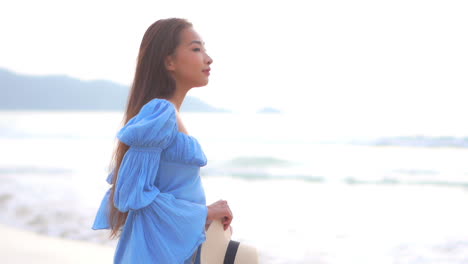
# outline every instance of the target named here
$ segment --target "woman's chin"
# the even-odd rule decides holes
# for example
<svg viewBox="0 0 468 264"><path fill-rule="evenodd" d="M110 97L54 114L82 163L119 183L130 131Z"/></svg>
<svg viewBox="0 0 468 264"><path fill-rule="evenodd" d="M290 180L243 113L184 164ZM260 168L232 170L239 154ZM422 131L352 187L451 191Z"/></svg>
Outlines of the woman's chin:
<svg viewBox="0 0 468 264"><path fill-rule="evenodd" d="M194 86L195 87L202 87L207 85L208 84L208 80L204 81L206 82L202 82Z"/></svg>

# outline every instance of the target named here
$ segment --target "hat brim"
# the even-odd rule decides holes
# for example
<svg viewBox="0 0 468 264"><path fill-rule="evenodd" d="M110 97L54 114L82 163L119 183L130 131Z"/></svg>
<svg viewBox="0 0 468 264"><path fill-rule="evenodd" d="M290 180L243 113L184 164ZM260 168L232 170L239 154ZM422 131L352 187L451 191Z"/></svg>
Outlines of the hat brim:
<svg viewBox="0 0 468 264"><path fill-rule="evenodd" d="M230 229L224 230L221 220L214 220L206 231L206 241L202 244L201 255L201 264L223 264L228 246L231 239L232 234ZM256 248L251 246L244 243L240 243L235 254L234 264L258 264L258 253Z"/></svg>

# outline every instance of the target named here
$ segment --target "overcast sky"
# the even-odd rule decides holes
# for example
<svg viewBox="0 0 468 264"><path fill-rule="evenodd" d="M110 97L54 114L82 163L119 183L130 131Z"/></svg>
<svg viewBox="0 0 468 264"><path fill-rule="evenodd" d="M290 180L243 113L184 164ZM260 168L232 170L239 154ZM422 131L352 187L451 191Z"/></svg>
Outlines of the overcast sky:
<svg viewBox="0 0 468 264"><path fill-rule="evenodd" d="M214 61L209 85L189 92L213 105L241 111L252 111L265 106L272 106L287 112L334 118L395 119L443 120L447 116L465 119L468 108L465 95L468 88L468 1L416 1L410 0L374 1L229 1L97 1L31 1L3 0L0 5L0 67L26 74L62 74L82 79L106 79L125 84L131 84L140 41L148 26L160 18L183 17L191 21L206 43L207 51Z"/></svg>

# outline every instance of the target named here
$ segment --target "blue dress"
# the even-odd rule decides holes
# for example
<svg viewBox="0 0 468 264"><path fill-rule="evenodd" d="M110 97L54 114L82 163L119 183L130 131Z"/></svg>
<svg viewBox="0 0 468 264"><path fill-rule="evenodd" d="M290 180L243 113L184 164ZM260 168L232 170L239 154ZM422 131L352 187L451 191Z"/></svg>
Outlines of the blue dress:
<svg viewBox="0 0 468 264"><path fill-rule="evenodd" d="M201 245L206 239L205 227L208 210L204 191L200 176L200 167L207 165L207 159L198 141L193 137L179 131L177 122L175 106L167 100L155 98L143 106L138 114L130 120L117 134L118 139L130 147L124 157L119 171L113 203L120 212L129 212L117 245L113 263L142 264L150 263L165 264L183 264L192 263L192 259L196 259L195 263L199 263ZM111 229L108 221L110 188L104 196L94 222L92 229ZM111 184L114 171L107 178L107 182Z"/></svg>

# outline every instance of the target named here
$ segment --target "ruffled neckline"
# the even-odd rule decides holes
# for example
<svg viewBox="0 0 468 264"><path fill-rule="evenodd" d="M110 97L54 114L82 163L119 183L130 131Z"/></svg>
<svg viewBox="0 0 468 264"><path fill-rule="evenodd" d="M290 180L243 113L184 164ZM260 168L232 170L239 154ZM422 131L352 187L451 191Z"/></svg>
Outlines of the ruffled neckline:
<svg viewBox="0 0 468 264"><path fill-rule="evenodd" d="M198 140L198 139L191 135L184 133L179 130L179 125L177 121L177 115L176 117L177 110L176 106L170 101L166 99L160 98L156 98L152 100L159 100L169 104L174 112L176 137L175 135L174 141L177 141L177 137L181 137L185 139L181 142L186 142L186 140L190 141L195 142L196 147L197 151L191 153L197 156L201 155L201 157L197 157L193 157L188 160L191 160L195 162L188 162L186 155L188 155L188 153L177 153L180 154L175 156L183 155L179 159L182 158L183 163L187 163L200 166L205 166L207 163L207 159ZM172 149L170 147L174 145L174 142L168 146L168 149ZM173 158L168 159L171 160L179 160L174 158ZM173 155L164 155L166 157L171 156ZM176 144L179 143L178 141ZM194 153L198 153L200 154L197 154Z"/></svg>
<svg viewBox="0 0 468 264"><path fill-rule="evenodd" d="M175 125L176 129L176 133L194 140L198 143L199 143L197 139L194 137L188 134L184 133L179 130L179 125L177 121L177 116L175 115L176 120ZM160 98L156 98L154 99L165 101L173 108L174 113L177 113L177 109L175 105L170 101L166 99Z"/></svg>

